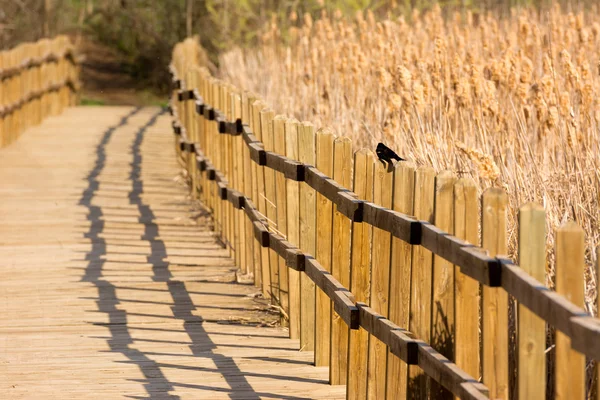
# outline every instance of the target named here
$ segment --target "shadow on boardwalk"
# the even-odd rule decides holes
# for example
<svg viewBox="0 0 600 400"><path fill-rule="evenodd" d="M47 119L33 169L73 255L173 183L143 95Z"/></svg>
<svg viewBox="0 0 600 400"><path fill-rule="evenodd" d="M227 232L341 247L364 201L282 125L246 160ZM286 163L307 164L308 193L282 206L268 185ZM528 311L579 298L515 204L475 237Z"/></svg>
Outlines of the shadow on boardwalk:
<svg viewBox="0 0 600 400"><path fill-rule="evenodd" d="M231 399L268 398L300 399L305 397L285 396L255 392L234 360L230 357L212 352L216 347L203 326L203 318L192 313L196 308L184 281L174 280L167 257L167 248L159 233L160 228L151 205L143 202L144 182L142 175L142 165L143 157L141 148L147 131L156 121L163 111L153 114L137 132L130 148L132 156L131 171L128 178L132 188L128 195L129 203L137 207L139 214L138 222L144 226L144 231L139 244L150 245L150 253L147 257L147 261L152 267L152 281L157 282L165 282L166 290L132 287L128 289L148 291L151 296L153 291L168 292L172 300L172 319L182 321L184 331L189 338L192 357L210 358L217 368L209 369L186 365L158 363L149 356L162 354L154 352L143 352L133 347L134 343L146 341L159 342L159 340L135 339L131 336L127 311L118 308L119 304L130 302L118 299L117 290L127 288L115 285L103 276L103 268L106 262L107 244L102 234L105 227L103 207L94 205L93 201L100 188L99 178L106 166L107 159L106 148L114 133L129 123L131 119L139 113L141 109L135 109L122 118L120 122L106 131L96 149L96 161L87 178L88 185L82 195L79 204L87 208L90 225L88 231L84 236L92 242L92 247L86 254L87 267L81 281L92 283L97 289L99 297L95 298L99 313L107 314L109 323L96 323L108 329L110 336L107 340L111 352L118 352L128 359L122 362L136 364L144 376L142 382L148 397L127 396L131 398L170 398L178 400L179 396L167 394L179 387L188 389L197 389L199 398L207 391L227 393ZM223 376L229 388L222 388L203 385L199 382L172 382L163 373L162 368L190 369L200 371L213 371ZM249 375L276 379L297 380L312 382L317 380L253 373ZM135 330L162 330L156 328L142 327ZM171 354L175 356L187 357L182 354Z"/></svg>

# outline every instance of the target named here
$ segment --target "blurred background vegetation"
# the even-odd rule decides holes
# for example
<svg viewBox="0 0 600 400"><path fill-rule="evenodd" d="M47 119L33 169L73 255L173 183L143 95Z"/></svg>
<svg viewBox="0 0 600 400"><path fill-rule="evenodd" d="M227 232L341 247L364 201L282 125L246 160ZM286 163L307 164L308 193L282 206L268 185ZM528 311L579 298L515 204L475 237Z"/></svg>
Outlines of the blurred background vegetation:
<svg viewBox="0 0 600 400"><path fill-rule="evenodd" d="M338 9L348 16L367 8L382 16L410 16L412 9L427 10L437 3L448 13L462 8L480 12L493 10L502 14L509 12L511 7L523 5L545 6L552 0L311 0L0 0L0 49L6 49L24 41L34 41L42 37L65 33L71 35L86 57L83 79L89 90L96 90L96 97L103 93L109 103L155 103L166 92L168 81L167 67L173 45L188 35L197 35L213 63L217 63L218 53L234 46L252 46L266 26L276 22L280 27L296 22L289 19L290 12L317 14L325 10L332 12ZM127 89L136 94L135 99L119 98L118 91ZM104 101L91 99L90 103L101 103ZM580 1L578 7L585 3Z"/></svg>

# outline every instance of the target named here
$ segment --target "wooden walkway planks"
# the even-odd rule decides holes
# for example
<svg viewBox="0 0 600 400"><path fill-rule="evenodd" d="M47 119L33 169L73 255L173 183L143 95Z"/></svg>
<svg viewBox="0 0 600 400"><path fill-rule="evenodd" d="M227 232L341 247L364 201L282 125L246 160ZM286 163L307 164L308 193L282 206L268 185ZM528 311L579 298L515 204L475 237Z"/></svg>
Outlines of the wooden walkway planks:
<svg viewBox="0 0 600 400"><path fill-rule="evenodd" d="M345 398L344 387L327 385L328 369L313 367L311 352L298 352L299 342L287 339L287 331L269 326L277 317L266 312L266 303L255 297L259 289L235 283L235 266L211 235L204 210L190 201L176 165L169 119L155 108L101 107L72 108L30 130L11 146L0 151L0 392L7 398L188 398L192 399L317 398Z"/></svg>

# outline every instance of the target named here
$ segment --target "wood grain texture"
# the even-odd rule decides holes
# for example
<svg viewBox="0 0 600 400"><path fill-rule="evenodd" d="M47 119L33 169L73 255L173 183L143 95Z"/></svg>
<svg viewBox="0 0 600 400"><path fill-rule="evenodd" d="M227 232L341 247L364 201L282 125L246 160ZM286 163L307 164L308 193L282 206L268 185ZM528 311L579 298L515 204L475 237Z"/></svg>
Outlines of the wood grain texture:
<svg viewBox="0 0 600 400"><path fill-rule="evenodd" d="M454 360L455 334L454 330L455 326L455 295L454 269L452 263L435 254L433 264L432 310L431 333L431 346L450 360ZM450 234L454 234L454 184L457 177L450 171L442 171L436 176L435 183L434 216L434 222L436 227ZM432 398L451 398L450 393L435 382L432 386Z"/></svg>
<svg viewBox="0 0 600 400"><path fill-rule="evenodd" d="M264 213L267 218L270 231L277 231L277 212L276 203L277 205L275 182L275 173L272 169L264 168L264 178L265 186L264 199L266 207ZM268 250L269 263L270 285L268 289L269 296L274 304L280 304L279 283L279 257L272 249ZM275 114L273 110L269 109L265 109L260 112L261 123L262 139L264 144L265 150L272 151L274 147L274 132L273 121Z"/></svg>
<svg viewBox="0 0 600 400"><path fill-rule="evenodd" d="M483 375L483 383L490 389L490 398L508 399L508 339L508 295L503 289L484 286L482 303L483 327L482 331L483 351L482 363ZM503 190L496 188L490 188L483 193L481 210L482 214L482 247L487 250L491 256L507 253L507 209L507 195Z"/></svg>
<svg viewBox="0 0 600 400"><path fill-rule="evenodd" d="M545 353L546 341L546 322L522 305L518 306L518 382L519 398L536 399L546 399L546 357ZM546 222L544 208L538 204L530 203L519 208L519 266L539 282L545 282L546 258Z"/></svg>
<svg viewBox="0 0 600 400"><path fill-rule="evenodd" d="M92 398L97 399L137 398L216 399L241 398L302 398L345 399L345 387L328 385L328 369L314 367L311 352L299 352L299 341L288 339L285 329L267 326L277 321L255 287L236 283L236 266L210 230L208 212L190 201L188 187L183 183L173 147L169 118L156 108L106 107L83 107L70 109L27 131L18 141L0 151L0 258L4 261L0 273L0 391L6 399Z"/></svg>
<svg viewBox="0 0 600 400"><path fill-rule="evenodd" d="M354 294L356 301L367 303L370 296L370 266L372 235L372 228L369 224L353 222L352 226L350 291ZM368 332L362 329L350 331L347 388L348 399L365 399L367 394ZM374 154L369 150L361 149L354 154L354 176L353 189L359 198L372 201L373 197Z"/></svg>
<svg viewBox="0 0 600 400"><path fill-rule="evenodd" d="M255 250L255 264L260 271L262 292L264 297L270 297L271 278L270 273L270 261L268 248L263 248L259 246L254 246ZM266 207L265 182L264 167L260 166L253 162L253 178L256 182L255 191L252 198L257 206L259 211L266 216ZM252 122L253 124L252 129L258 140L262 140L262 134L261 111L266 108L262 101L258 100L252 104Z"/></svg>
<svg viewBox="0 0 600 400"><path fill-rule="evenodd" d="M300 183L294 181L286 180L287 218L287 240L296 246L300 246ZM301 295L300 288L300 272L290 269L289 268L288 273L289 301L290 317L289 326L290 338L295 339L300 339L300 299ZM298 160L298 121L294 119L289 119L285 125L286 150L285 154L289 159Z"/></svg>
<svg viewBox="0 0 600 400"><path fill-rule="evenodd" d="M387 318L389 306L390 274L391 246L391 233L378 228L373 228L373 236L371 252L371 267L370 282L371 286L369 304L374 311ZM373 335L369 335L369 351L367 367L368 392L366 398L373 399L386 398L386 382L384 378L387 374L387 346ZM374 170L373 187L373 202L388 209L392 208L393 182L393 170L388 170L388 166L380 162L376 162Z"/></svg>
<svg viewBox="0 0 600 400"><path fill-rule="evenodd" d="M480 285L477 281L463 274L458 266L455 266L455 361L458 366L471 376L478 377L480 373L479 321ZM454 232L455 236L475 245L479 245L479 203L477 193L477 186L471 178L461 178L454 184Z"/></svg>
<svg viewBox="0 0 600 400"><path fill-rule="evenodd" d="M314 282L305 274L301 274L300 279L301 296L300 309L300 337L301 349L304 351L314 351L315 341L315 304L316 288ZM316 193L314 189L310 187L305 183L300 183L300 205L299 209L300 225L300 244L299 246L302 251L312 255L316 254ZM314 126L308 122L302 122L298 128L298 156L300 161L306 164L313 165L316 163L316 150Z"/></svg>
<svg viewBox="0 0 600 400"><path fill-rule="evenodd" d="M412 282L410 308L411 306L410 330L417 338L429 343L431 335L431 305L432 283L432 264L433 258L432 253L421 246L414 246L412 257ZM419 167L416 172L415 177L414 213L417 218L433 223L435 184L435 171L429 167ZM409 387L418 398L426 398L428 392L429 380L417 366L409 366Z"/></svg>
<svg viewBox="0 0 600 400"><path fill-rule="evenodd" d="M560 227L556 233L556 292L563 295L567 300L580 307L584 307L584 293L585 237L583 229L574 222L570 221ZM577 399L582 399L586 397L585 368L585 356L571 348L571 339L561 332L556 332L556 347L555 396L556 400Z"/></svg>
<svg viewBox="0 0 600 400"><path fill-rule="evenodd" d="M412 246L393 236L392 241L391 268L390 275L389 320L404 329L408 329L410 313L410 299L412 275ZM409 163L404 162L395 164L394 176L393 210L409 215L413 215L415 172L415 166ZM407 397L408 372L408 365L389 352L388 357L386 393L387 399L403 399Z"/></svg>
<svg viewBox="0 0 600 400"><path fill-rule="evenodd" d="M331 272L333 207L332 202L318 192L316 198L316 247L315 258L325 270ZM317 287L315 307L315 366L329 366L330 351L331 313L332 302L328 296ZM316 134L316 167L327 176L332 176L334 160L333 153L334 136L333 132L327 129L320 129Z"/></svg>
<svg viewBox="0 0 600 400"><path fill-rule="evenodd" d="M275 173L276 206L277 213L276 222L276 229L279 234L286 237L287 233L287 213L286 182L285 176L281 173ZM279 267L279 299L280 305L289 318L289 287L288 268L283 258L279 257L278 263ZM284 155L286 152L285 125L287 122L287 118L283 116L277 116L273 123L274 130L273 145L273 150L278 153ZM281 321L285 326L289 325L289 320L282 315Z"/></svg>
<svg viewBox="0 0 600 400"><path fill-rule="evenodd" d="M351 221L337 210L337 206L333 205L333 232L332 255L332 265L331 274L346 288L350 288L350 255ZM336 312L332 310L331 331L330 380L331 385L344 385L347 379L349 330L345 323ZM340 137L334 140L334 162L333 179L346 188L352 187L353 168L352 141L346 137Z"/></svg>

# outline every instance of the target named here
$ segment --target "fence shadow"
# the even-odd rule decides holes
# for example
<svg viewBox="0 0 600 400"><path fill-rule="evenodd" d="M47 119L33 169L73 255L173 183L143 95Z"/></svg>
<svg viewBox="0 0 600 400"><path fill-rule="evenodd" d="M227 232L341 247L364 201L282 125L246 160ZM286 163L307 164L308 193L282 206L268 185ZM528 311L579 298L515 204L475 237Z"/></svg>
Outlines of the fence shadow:
<svg viewBox="0 0 600 400"><path fill-rule="evenodd" d="M127 195L130 204L136 206L139 213L138 223L143 224L144 232L140 240L151 248L146 260L152 267L152 282L165 282L165 289L138 288L131 284L125 286L112 283L102 274L107 254L107 241L102 236L105 228L103 207L92 204L100 186L99 177L107 164L106 147L116 130L126 125L140 110L134 109L122 118L120 122L106 131L96 149L96 162L87 177L88 184L78 203L87 208L89 227L83 236L91 241L91 249L84 255L87 263L80 281L92 283L97 289L98 297L94 299L97 305L97 311L108 316L108 322L93 324L107 328L110 336L106 339L109 347L107 351L121 353L127 360L123 362L137 365L144 376L144 380L132 380L143 384L149 398L161 398L178 387L227 393L231 399L276 398L299 399L304 397L286 396L270 393L256 393L232 358L212 351L217 348L203 325L203 318L193 313L196 309L190 293L184 281L174 280L167 257L168 251L165 243L160 237L160 230L153 207L144 201L144 180L142 176L142 144L146 133L164 111L156 112L137 131L130 149L132 160L128 183L132 187ZM169 293L172 300L171 307L172 316L166 317L183 323L183 330L189 339L188 344L193 357L210 358L215 366L214 371L221 374L230 388L223 388L170 381L163 372L164 368L187 369L200 367L160 363L150 358L160 352L144 352L132 347L137 342L162 342L158 340L137 340L130 334L139 328L128 326L128 317L134 316L165 317L161 315L132 313L117 307L130 302L126 299L118 299L117 289L129 289L142 290L150 296L155 292ZM179 396L168 394L169 398L178 400ZM286 379L276 375L273 379ZM142 398L137 396L127 396L131 398ZM170 330L177 333L181 330Z"/></svg>

